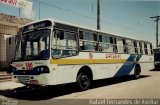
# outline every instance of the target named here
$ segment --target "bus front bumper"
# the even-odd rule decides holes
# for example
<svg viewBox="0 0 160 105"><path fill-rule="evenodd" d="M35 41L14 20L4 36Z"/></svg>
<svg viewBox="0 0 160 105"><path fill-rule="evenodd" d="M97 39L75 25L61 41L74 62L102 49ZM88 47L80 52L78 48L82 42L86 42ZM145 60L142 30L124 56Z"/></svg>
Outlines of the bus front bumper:
<svg viewBox="0 0 160 105"><path fill-rule="evenodd" d="M52 77L52 81L50 81L49 77L50 79L49 75L45 74L41 75L12 75L12 79L14 82L18 82L26 85L56 85L54 84L54 80Z"/></svg>

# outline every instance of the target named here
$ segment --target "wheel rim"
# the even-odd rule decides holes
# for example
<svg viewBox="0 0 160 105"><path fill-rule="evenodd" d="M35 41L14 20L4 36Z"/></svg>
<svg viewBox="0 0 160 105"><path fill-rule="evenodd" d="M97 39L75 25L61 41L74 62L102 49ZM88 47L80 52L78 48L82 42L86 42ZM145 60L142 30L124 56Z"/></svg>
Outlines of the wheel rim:
<svg viewBox="0 0 160 105"><path fill-rule="evenodd" d="M80 83L83 88L87 88L89 83L89 79L87 75L82 75L80 81Z"/></svg>

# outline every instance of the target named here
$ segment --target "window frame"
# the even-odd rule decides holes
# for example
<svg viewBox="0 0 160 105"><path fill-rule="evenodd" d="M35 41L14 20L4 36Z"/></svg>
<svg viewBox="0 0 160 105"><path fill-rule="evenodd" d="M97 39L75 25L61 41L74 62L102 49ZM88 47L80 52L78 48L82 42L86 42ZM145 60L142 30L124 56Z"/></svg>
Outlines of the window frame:
<svg viewBox="0 0 160 105"><path fill-rule="evenodd" d="M51 57L54 59L64 58L68 57L77 56L79 53L79 44L78 39L79 41L78 33L74 31L66 30L64 29L54 28L53 32L52 30L51 44ZM58 49L57 46L57 38L56 31L58 30L63 31L65 34L65 32L70 33L72 33L76 35L76 39L75 37L76 40L77 48L76 50L66 49ZM61 51L74 51L77 53L73 55L63 56L62 57L63 52ZM62 52L60 54L62 55L60 55L56 57L55 58L52 51L55 50ZM56 44L54 46L57 48L53 48L53 42L54 44L53 39L55 36Z"/></svg>
<svg viewBox="0 0 160 105"><path fill-rule="evenodd" d="M115 45L114 42L114 37L111 36L111 35L104 33L100 33L99 32L98 37L100 39L101 36L102 40L99 40L99 46L99 52L104 53L115 53L114 50L115 49L114 46ZM107 47L112 46L112 48L113 46L112 51L103 51L101 47L103 47L102 45L104 45L102 44L109 46ZM108 42L109 43L103 42L103 36L109 37L108 38ZM111 39L113 39L112 42L114 43L111 43ZM104 50L106 50L105 48ZM101 46L100 45L101 43ZM101 49L100 50L100 48L101 48Z"/></svg>
<svg viewBox="0 0 160 105"><path fill-rule="evenodd" d="M78 33L79 39L78 37L79 41L78 40L79 44L79 51L84 52L98 52L99 46L98 47L99 43L98 33L94 31L91 31L83 29L79 29ZM85 39L84 38L84 33L89 33L93 35L93 40ZM88 49L90 50L85 50L85 48L84 48L87 44L86 45L83 43L87 43L85 42L91 43L87 45L89 46L90 49L91 45L90 44L92 43L92 47L95 47L93 49L95 50L92 50Z"/></svg>

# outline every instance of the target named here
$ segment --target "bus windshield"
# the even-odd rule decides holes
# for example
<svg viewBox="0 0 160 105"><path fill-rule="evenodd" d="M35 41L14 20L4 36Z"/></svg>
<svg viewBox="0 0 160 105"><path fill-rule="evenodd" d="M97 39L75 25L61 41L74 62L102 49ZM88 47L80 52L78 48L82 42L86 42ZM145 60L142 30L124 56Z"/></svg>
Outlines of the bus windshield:
<svg viewBox="0 0 160 105"><path fill-rule="evenodd" d="M15 61L34 60L41 60L48 59L49 57L49 44L50 32L52 32L48 29L44 29L42 30L38 30L25 33L18 36L16 40L16 44Z"/></svg>

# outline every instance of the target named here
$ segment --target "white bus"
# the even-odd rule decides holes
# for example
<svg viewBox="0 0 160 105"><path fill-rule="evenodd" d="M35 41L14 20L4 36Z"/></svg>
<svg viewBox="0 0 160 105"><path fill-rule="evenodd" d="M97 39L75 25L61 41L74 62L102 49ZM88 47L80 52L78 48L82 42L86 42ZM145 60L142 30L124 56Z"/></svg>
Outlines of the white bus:
<svg viewBox="0 0 160 105"><path fill-rule="evenodd" d="M104 79L105 78L115 77L133 74L137 79L142 71L153 69L154 68L152 46L150 42L123 37L111 34L97 30L67 23L50 19L45 19L30 23L25 25L20 28L16 39L16 47L15 58L12 64L13 74L13 80L24 84L51 85L55 85L68 83L77 82L78 86L83 90L87 90L90 86L92 80Z"/></svg>

